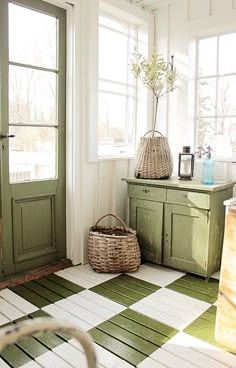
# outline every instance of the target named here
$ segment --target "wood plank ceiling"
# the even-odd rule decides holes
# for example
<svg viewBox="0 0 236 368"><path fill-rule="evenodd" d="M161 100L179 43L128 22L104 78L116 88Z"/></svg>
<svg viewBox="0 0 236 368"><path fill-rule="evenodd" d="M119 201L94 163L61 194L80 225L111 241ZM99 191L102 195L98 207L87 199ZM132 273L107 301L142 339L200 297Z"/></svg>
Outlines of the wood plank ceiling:
<svg viewBox="0 0 236 368"><path fill-rule="evenodd" d="M157 4L161 2L163 2L163 0L126 0L133 4L143 8L150 7L152 9L154 9Z"/></svg>

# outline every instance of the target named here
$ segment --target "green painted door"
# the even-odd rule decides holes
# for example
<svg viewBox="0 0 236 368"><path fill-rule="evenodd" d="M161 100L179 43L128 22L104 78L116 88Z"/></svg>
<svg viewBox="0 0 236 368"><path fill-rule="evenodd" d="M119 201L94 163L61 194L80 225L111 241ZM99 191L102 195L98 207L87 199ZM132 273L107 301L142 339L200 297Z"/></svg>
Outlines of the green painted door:
<svg viewBox="0 0 236 368"><path fill-rule="evenodd" d="M141 249L142 257L147 260L160 264L162 263L162 238L163 216L163 203L133 198L130 198L130 226L137 230L137 235L139 244Z"/></svg>
<svg viewBox="0 0 236 368"><path fill-rule="evenodd" d="M208 260L209 228L208 211L200 209L177 205L165 204L165 211L164 230L165 234L164 239L163 264L169 266L179 269L201 274L206 274Z"/></svg>
<svg viewBox="0 0 236 368"><path fill-rule="evenodd" d="M31 269L65 257L66 251L65 208L65 54L66 26L64 10L39 0L1 0L0 5L0 131L0 171L1 195L0 212L1 217L0 250L0 269L2 277ZM16 136L13 138L4 138L7 134Z"/></svg>

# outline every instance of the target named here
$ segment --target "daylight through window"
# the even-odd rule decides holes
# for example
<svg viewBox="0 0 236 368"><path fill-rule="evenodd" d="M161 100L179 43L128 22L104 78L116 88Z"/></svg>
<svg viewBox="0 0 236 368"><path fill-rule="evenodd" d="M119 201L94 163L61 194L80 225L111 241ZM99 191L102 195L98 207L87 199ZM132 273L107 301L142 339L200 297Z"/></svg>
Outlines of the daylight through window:
<svg viewBox="0 0 236 368"><path fill-rule="evenodd" d="M120 22L120 21L105 15L100 15L99 20L99 106L98 137L98 152L100 157L130 156L134 154L135 137L137 89L136 82L131 74L129 66L132 54L137 46L137 27Z"/></svg>
<svg viewBox="0 0 236 368"><path fill-rule="evenodd" d="M197 59L196 98L196 125L197 135L196 133L197 146L201 145L205 147L210 144L213 147L215 156L219 157L223 155L228 158L233 157L234 162L236 158L236 74L235 51L233 46L236 42L236 33L231 33L198 40L197 48Z"/></svg>

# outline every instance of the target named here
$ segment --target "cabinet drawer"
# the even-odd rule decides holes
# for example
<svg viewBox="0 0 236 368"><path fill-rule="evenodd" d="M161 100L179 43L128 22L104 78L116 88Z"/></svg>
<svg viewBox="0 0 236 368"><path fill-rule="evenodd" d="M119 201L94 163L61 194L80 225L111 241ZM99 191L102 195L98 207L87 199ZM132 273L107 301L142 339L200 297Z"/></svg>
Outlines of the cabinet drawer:
<svg viewBox="0 0 236 368"><path fill-rule="evenodd" d="M167 192L167 202L171 203L175 203L188 206L201 208L205 209L209 209L210 207L210 197L208 194L202 193L193 192L189 191L175 190L168 189Z"/></svg>
<svg viewBox="0 0 236 368"><path fill-rule="evenodd" d="M128 196L142 199L157 201L161 201L162 202L166 200L166 189L164 188L154 187L139 185L128 185Z"/></svg>

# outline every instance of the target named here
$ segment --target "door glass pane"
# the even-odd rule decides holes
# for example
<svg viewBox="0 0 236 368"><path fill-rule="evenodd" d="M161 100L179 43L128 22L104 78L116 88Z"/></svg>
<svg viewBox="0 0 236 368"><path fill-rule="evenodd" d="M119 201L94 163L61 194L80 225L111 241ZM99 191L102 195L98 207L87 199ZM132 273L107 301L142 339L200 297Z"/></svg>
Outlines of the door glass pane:
<svg viewBox="0 0 236 368"><path fill-rule="evenodd" d="M10 163L9 167L10 175L10 183L26 181L48 179L55 178L57 175L57 164L56 160L57 142L57 128L39 127L16 127L12 126L10 129L10 134L15 134L17 137L9 139L9 159Z"/></svg>
<svg viewBox="0 0 236 368"><path fill-rule="evenodd" d="M22 124L26 123L31 124L37 124L41 125L46 124L55 125L57 118L56 114L57 80L57 74L53 72L40 71L29 68L14 66L9 66L9 123Z"/></svg>
<svg viewBox="0 0 236 368"><path fill-rule="evenodd" d="M24 7L13 4L9 4L9 59L12 61L31 65L55 69L57 66L57 19L54 17L34 11Z"/></svg>

